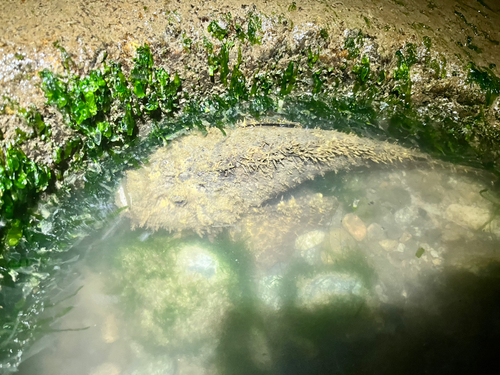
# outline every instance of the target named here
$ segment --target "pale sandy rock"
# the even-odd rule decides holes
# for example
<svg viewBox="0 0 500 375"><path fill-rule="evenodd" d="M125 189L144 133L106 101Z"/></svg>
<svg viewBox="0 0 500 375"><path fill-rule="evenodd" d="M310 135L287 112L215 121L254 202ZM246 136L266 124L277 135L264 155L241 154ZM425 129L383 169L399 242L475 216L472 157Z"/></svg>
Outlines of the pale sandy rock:
<svg viewBox="0 0 500 375"><path fill-rule="evenodd" d="M400 238L399 240L401 243L405 243L411 239L412 237L412 235L410 233L406 232L404 232Z"/></svg>
<svg viewBox="0 0 500 375"><path fill-rule="evenodd" d="M341 257L356 247L356 241L352 237L345 229L341 228L335 228L330 231L328 238L328 245L321 255L321 259L323 263L327 264L331 264L335 262L339 257Z"/></svg>
<svg viewBox="0 0 500 375"><path fill-rule="evenodd" d="M368 226L367 231L367 239L371 241L381 241L387 238L384 229L377 223L373 223Z"/></svg>
<svg viewBox="0 0 500 375"><path fill-rule="evenodd" d="M396 251L400 252L404 252L406 248L406 246L402 243L398 243L397 248L396 246Z"/></svg>
<svg viewBox="0 0 500 375"><path fill-rule="evenodd" d="M119 375L121 372L120 367L114 363L106 362L92 369L89 375Z"/></svg>
<svg viewBox="0 0 500 375"><path fill-rule="evenodd" d="M398 241L394 240L387 239L385 240L379 241L379 245L384 249L387 251L395 251L398 246Z"/></svg>
<svg viewBox="0 0 500 375"><path fill-rule="evenodd" d="M409 206L411 207L406 207L396 211L395 216L395 221L399 224L405 226L411 224L418 216L418 208L413 206Z"/></svg>
<svg viewBox="0 0 500 375"><path fill-rule="evenodd" d="M491 212L487 209L473 206L469 206L457 204L450 204L446 210L446 218L451 221L461 226L473 229L478 230L486 223L490 220Z"/></svg>
<svg viewBox="0 0 500 375"><path fill-rule="evenodd" d="M112 343L116 341L119 337L118 331L118 327L115 316L114 314L109 314L111 315L108 315L104 318L103 323L101 327L101 332L103 341L107 343Z"/></svg>
<svg viewBox="0 0 500 375"><path fill-rule="evenodd" d="M296 238L295 244L295 248L300 251L308 250L317 246L321 244L324 240L326 235L324 231L316 230L315 231L311 231L300 236Z"/></svg>
<svg viewBox="0 0 500 375"><path fill-rule="evenodd" d="M352 236L352 237L358 241L362 241L366 237L367 233L366 225L364 223L357 215L350 213L352 214L347 214L344 218L342 222L343 226Z"/></svg>

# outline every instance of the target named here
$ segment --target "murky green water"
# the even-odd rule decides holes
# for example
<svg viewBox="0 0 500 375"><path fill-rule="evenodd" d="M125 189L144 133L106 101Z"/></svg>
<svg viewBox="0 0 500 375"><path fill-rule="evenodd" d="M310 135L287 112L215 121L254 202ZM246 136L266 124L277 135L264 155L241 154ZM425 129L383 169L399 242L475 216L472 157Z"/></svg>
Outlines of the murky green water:
<svg viewBox="0 0 500 375"><path fill-rule="evenodd" d="M119 216L81 242L72 252L77 255L55 289L46 298L56 304L45 312L55 318L50 326L53 332L46 332L25 355L19 371L23 374L130 375L245 374L281 374L442 373L476 371L492 364L500 345L500 201L487 177L438 168L393 168L356 170L329 175L304 184L274 201L266 202L268 210L246 222L241 222L215 238L179 237L160 231L130 230L129 220ZM303 209L300 221L275 215L278 205ZM324 207L310 208L319 198Z"/></svg>

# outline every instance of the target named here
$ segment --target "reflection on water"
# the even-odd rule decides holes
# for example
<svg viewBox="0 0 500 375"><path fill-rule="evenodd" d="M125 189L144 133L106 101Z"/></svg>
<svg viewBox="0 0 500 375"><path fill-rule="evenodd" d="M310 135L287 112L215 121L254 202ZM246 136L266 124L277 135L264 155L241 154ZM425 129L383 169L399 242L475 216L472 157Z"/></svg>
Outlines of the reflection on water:
<svg viewBox="0 0 500 375"><path fill-rule="evenodd" d="M77 291L76 295L63 301L60 308L73 307L52 326L57 332L46 334L27 354L20 370L22 374L160 375L217 374L410 374L490 371L500 347L500 201L490 189L491 185L477 177L454 174L450 170L368 170L328 176L306 184L282 197L277 197L217 238L209 240L196 237L175 238L163 232L130 231L127 221L121 218L107 234L81 251L87 253L75 268L76 279L64 292L68 296ZM301 211L300 220L289 214Z"/></svg>

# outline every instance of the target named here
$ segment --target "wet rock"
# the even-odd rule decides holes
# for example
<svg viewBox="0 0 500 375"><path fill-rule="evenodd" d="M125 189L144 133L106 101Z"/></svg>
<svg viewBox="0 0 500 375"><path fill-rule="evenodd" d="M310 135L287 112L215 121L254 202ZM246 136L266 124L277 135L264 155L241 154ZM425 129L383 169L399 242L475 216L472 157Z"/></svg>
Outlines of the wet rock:
<svg viewBox="0 0 500 375"><path fill-rule="evenodd" d="M274 310L277 310L281 308L283 304L282 294L282 285L283 275L267 275L260 279L258 283L257 290L257 294L260 301L264 303L265 306Z"/></svg>
<svg viewBox="0 0 500 375"><path fill-rule="evenodd" d="M487 209L474 206L470 206L457 204L452 204L447 207L446 212L446 218L451 221L461 226L475 230L479 230L482 226L490 220L491 214L489 210Z"/></svg>
<svg viewBox="0 0 500 375"><path fill-rule="evenodd" d="M379 241L379 244L384 250L389 251L395 251L397 248L399 243L395 240L386 239L386 240Z"/></svg>
<svg viewBox="0 0 500 375"><path fill-rule="evenodd" d="M319 247L324 241L326 235L325 232L318 230L312 231L298 237L295 242L295 247L298 252L303 259L309 264L314 265L320 262L320 251Z"/></svg>
<svg viewBox="0 0 500 375"><path fill-rule="evenodd" d="M380 225L376 223L373 223L368 226L367 231L367 240L377 242L386 239L386 235L384 230L381 225Z"/></svg>
<svg viewBox="0 0 500 375"><path fill-rule="evenodd" d="M321 255L321 259L324 264L332 264L340 258L344 257L352 251L356 246L356 241L352 237L345 229L341 228L334 228L329 232L328 239L328 243Z"/></svg>
<svg viewBox="0 0 500 375"><path fill-rule="evenodd" d="M404 252L406 248L405 244L401 243L398 243L397 248L396 246L396 251L403 253Z"/></svg>
<svg viewBox="0 0 500 375"><path fill-rule="evenodd" d="M352 214L347 214L344 218L342 222L343 226L352 236L352 237L358 241L362 241L366 237L367 231L366 227L363 221L356 215L351 213Z"/></svg>
<svg viewBox="0 0 500 375"><path fill-rule="evenodd" d="M216 253L216 249L200 241L193 241L183 244L168 236L154 235L144 241L133 241L119 249L117 255L119 266L116 270L117 287L122 288L121 299L131 307L127 312L127 319L138 323L128 327L131 336L140 340L145 340L149 344L173 349L203 343L203 347L213 347L217 345L218 330L224 313L230 305L229 296L229 289L234 282L234 277L229 267Z"/></svg>
<svg viewBox="0 0 500 375"><path fill-rule="evenodd" d="M405 243L412 239L412 235L410 233L406 232L404 232L402 236L401 236L399 240L401 243Z"/></svg>
<svg viewBox="0 0 500 375"><path fill-rule="evenodd" d="M272 364L271 359L271 352L267 338L265 332L259 329L253 328L250 333L249 342L249 350L252 361L259 369L265 371L265 370L270 371Z"/></svg>
<svg viewBox="0 0 500 375"><path fill-rule="evenodd" d="M107 362L106 362L92 369L89 375L119 375L121 374L121 370L119 366L113 363Z"/></svg>
<svg viewBox="0 0 500 375"><path fill-rule="evenodd" d="M130 375L178 375L177 367L174 359L169 356L154 356L146 354L134 363L130 371ZM203 373L199 373L200 375Z"/></svg>
<svg viewBox="0 0 500 375"><path fill-rule="evenodd" d="M114 314L109 314L111 315L106 315L105 319L104 317L103 323L101 327L101 332L103 341L107 343L112 343L116 341L119 337L118 324L117 326L116 318Z"/></svg>
<svg viewBox="0 0 500 375"><path fill-rule="evenodd" d="M319 230L315 230L304 234L298 237L295 242L295 248L300 251L308 250L315 247L319 245L324 242L325 236L325 232Z"/></svg>
<svg viewBox="0 0 500 375"><path fill-rule="evenodd" d="M441 237L444 242L449 242L458 241L462 239L471 239L475 236L471 231L464 228L454 223L448 223L443 228L441 233Z"/></svg>
<svg viewBox="0 0 500 375"><path fill-rule="evenodd" d="M194 363L188 359L184 358L180 358L178 362L178 369L177 373L174 374L179 375L204 375L208 373L207 369L202 367L198 364Z"/></svg>
<svg viewBox="0 0 500 375"><path fill-rule="evenodd" d="M395 221L400 225L405 227L409 225L418 218L419 213L418 212L418 208L413 206L409 206L396 211L395 216Z"/></svg>
<svg viewBox="0 0 500 375"><path fill-rule="evenodd" d="M366 290L360 280L356 277L347 273L334 272L317 275L311 278L299 278L297 285L297 303L299 307L313 308L317 306L332 303L339 299L366 295Z"/></svg>
<svg viewBox="0 0 500 375"><path fill-rule="evenodd" d="M294 248L296 248L294 240L296 233L313 232L318 228L328 223L332 213L338 207L338 201L333 197L326 197L319 193L306 193L281 201L274 205L268 205L253 210L242 218L240 222L229 230L230 237L234 241L244 241L247 249L253 256L258 265L267 268L279 262L287 261L293 253ZM314 258L314 251L310 252L305 247L309 246L306 242L311 240L315 241L314 237L322 234L316 233L301 238L297 244L304 252L303 256L308 258L311 254Z"/></svg>

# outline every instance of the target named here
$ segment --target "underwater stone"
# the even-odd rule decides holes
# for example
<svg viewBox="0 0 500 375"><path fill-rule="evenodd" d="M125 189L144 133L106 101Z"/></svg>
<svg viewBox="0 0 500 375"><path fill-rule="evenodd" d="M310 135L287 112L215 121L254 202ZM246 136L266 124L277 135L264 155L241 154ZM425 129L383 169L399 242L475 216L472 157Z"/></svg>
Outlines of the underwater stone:
<svg viewBox="0 0 500 375"><path fill-rule="evenodd" d="M258 297L264 304L266 306L274 310L278 310L282 307L283 303L281 292L282 286L283 275L278 275L269 275L265 276L259 280L257 287L257 293Z"/></svg>
<svg viewBox="0 0 500 375"><path fill-rule="evenodd" d="M403 226L406 226L410 224L415 220L418 218L418 208L414 206L408 206L410 207L405 207L396 211L395 216L395 221L399 224Z"/></svg>
<svg viewBox="0 0 500 375"><path fill-rule="evenodd" d="M357 215L351 214L347 214L343 219L342 223L345 229L351 234L353 238L357 240L358 242L363 240L366 237L367 231L366 227L364 223Z"/></svg>
<svg viewBox="0 0 500 375"><path fill-rule="evenodd" d="M446 218L451 221L461 226L477 230L490 220L491 215L489 210L482 208L473 206L469 206L457 204L450 204L446 210Z"/></svg>
<svg viewBox="0 0 500 375"><path fill-rule="evenodd" d="M325 237L325 233L319 230L315 230L304 234L298 237L295 242L295 248L300 251L308 250L315 247L319 245L324 241Z"/></svg>
<svg viewBox="0 0 500 375"><path fill-rule="evenodd" d="M263 207L254 208L242 217L240 221L229 229L230 238L234 241L243 241L247 249L259 266L270 267L279 262L288 260L293 255L294 245L294 240L297 235L328 224L330 215L339 206L336 197L326 197L319 193L314 194L305 194L285 200L281 200L276 204L267 204Z"/></svg>
<svg viewBox="0 0 500 375"><path fill-rule="evenodd" d="M107 362L102 364L91 370L90 374L88 375L117 375L121 374L121 370L119 366L113 363Z"/></svg>
<svg viewBox="0 0 500 375"><path fill-rule="evenodd" d="M417 160L430 160L424 154L392 144L363 138L330 130L291 128L269 126L241 127L228 131L226 137L217 129L210 128L207 135L195 133L180 138L153 154L148 165L138 171L129 171L116 200L118 205L123 206L123 198L127 201L128 210L126 215L130 217L134 226L145 227L155 230L161 228L177 232L187 230L201 234L217 234L227 227L232 227L245 215L269 200L307 180L331 171L337 172L355 167Z"/></svg>
<svg viewBox="0 0 500 375"><path fill-rule="evenodd" d="M387 239L385 240L379 241L379 245L384 249L387 251L395 251L398 246L398 241Z"/></svg>
<svg viewBox="0 0 500 375"><path fill-rule="evenodd" d="M382 226L377 223L373 223L368 226L367 231L367 239L371 241L380 241L386 239L386 235Z"/></svg>
<svg viewBox="0 0 500 375"><path fill-rule="evenodd" d="M313 308L321 305L325 305L336 301L340 299L354 297L352 296L362 297L366 296L367 292L362 283L357 277L346 273L338 272L332 272L318 275L311 278L300 277L297 286L297 305L300 307Z"/></svg>
<svg viewBox="0 0 500 375"><path fill-rule="evenodd" d="M189 348L198 348L210 352L217 344L218 330L225 312L231 305L229 298L229 290L234 283L235 277L226 264L215 253L216 249L207 244L195 241L183 243L164 235L154 235L144 241L131 241L117 250L118 267L115 276L117 287L122 289L121 300L128 305L127 312L137 324L129 328L133 337L146 340L148 344L172 349Z"/></svg>
<svg viewBox="0 0 500 375"><path fill-rule="evenodd" d="M353 250L356 248L356 242L352 237L345 229L341 228L334 228L329 232L328 241L328 245L321 255L321 258L324 264L333 264L337 260L346 256Z"/></svg>

